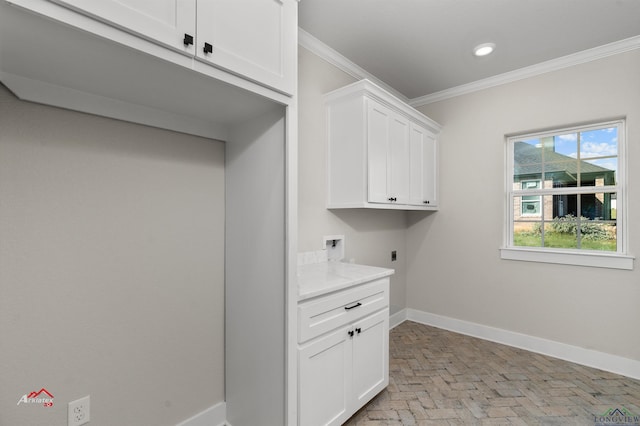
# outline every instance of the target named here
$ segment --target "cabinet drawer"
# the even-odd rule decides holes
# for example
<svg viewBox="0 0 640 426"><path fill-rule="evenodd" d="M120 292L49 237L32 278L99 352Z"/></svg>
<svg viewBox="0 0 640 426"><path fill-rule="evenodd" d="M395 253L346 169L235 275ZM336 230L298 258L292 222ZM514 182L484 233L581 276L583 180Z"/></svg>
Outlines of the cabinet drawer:
<svg viewBox="0 0 640 426"><path fill-rule="evenodd" d="M298 306L299 327L298 332L298 341L301 343L356 320L384 308L388 307L389 301L389 278L384 278L372 282L325 296L321 296L302 303Z"/></svg>

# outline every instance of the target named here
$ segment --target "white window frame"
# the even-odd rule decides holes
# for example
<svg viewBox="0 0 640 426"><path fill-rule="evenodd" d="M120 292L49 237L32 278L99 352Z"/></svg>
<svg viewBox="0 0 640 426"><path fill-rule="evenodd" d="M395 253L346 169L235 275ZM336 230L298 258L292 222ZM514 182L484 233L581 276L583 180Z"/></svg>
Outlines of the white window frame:
<svg viewBox="0 0 640 426"><path fill-rule="evenodd" d="M500 248L501 259L596 267L632 270L634 257L628 254L628 236L626 221L628 217L626 194L627 183L626 128L624 118L613 121L608 121L556 129L542 132L521 134L507 135L505 139L505 226L503 247ZM569 249L513 246L514 212L514 194L522 195L521 191L514 190L513 184L514 158L514 143L518 141L600 129L609 127L618 127L618 167L616 179L616 185L609 185L597 188L603 192L615 192L617 196L616 220L617 232L617 252L598 251L581 249ZM531 195L538 195L542 196L563 193L574 195L593 193L594 187L573 187L569 188L535 190Z"/></svg>

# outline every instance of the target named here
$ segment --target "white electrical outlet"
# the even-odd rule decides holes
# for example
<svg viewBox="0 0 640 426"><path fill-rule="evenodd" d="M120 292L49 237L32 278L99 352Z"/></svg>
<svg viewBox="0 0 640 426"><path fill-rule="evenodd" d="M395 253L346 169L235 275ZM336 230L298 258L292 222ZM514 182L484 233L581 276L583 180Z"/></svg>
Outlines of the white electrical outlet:
<svg viewBox="0 0 640 426"><path fill-rule="evenodd" d="M68 403L68 426L80 426L89 423L90 419L90 396L87 396L74 401Z"/></svg>

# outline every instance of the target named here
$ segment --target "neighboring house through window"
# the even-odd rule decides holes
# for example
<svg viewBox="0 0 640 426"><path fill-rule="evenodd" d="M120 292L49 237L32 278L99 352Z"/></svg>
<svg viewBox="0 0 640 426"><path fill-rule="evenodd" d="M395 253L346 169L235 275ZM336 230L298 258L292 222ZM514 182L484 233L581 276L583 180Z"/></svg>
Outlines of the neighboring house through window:
<svg viewBox="0 0 640 426"><path fill-rule="evenodd" d="M615 121L540 133L507 137L507 227L505 231L505 246L500 250L504 259L525 260L632 269L634 259L627 254L627 245L625 229L625 140L624 120Z"/></svg>
<svg viewBox="0 0 640 426"><path fill-rule="evenodd" d="M541 216L541 196L520 196L521 203L520 216L534 216L538 217ZM541 189L541 180L525 180L521 182L521 189Z"/></svg>

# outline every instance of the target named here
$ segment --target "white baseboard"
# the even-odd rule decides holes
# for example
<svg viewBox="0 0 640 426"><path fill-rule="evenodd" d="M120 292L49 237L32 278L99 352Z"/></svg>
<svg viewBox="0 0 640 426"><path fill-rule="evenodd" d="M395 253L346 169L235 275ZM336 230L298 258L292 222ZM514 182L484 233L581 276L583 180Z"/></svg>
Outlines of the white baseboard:
<svg viewBox="0 0 640 426"><path fill-rule="evenodd" d="M226 402L221 402L180 423L176 426L222 426L226 425Z"/></svg>
<svg viewBox="0 0 640 426"><path fill-rule="evenodd" d="M545 339L497 328L412 309L407 309L394 314L390 320L390 325L394 321L394 327L398 325L405 320L400 320L404 314L404 319L487 340L561 359L583 365L622 375L636 379L640 379L640 361Z"/></svg>
<svg viewBox="0 0 640 426"><path fill-rule="evenodd" d="M393 329L395 327L399 325L403 322L407 320L407 309L403 309L389 316L389 329Z"/></svg>
<svg viewBox="0 0 640 426"><path fill-rule="evenodd" d="M403 309L389 316L389 322L390 330L407 320L491 341L561 359L640 380L640 361L540 338L502 329L412 309ZM177 426L230 426L226 421L226 402L221 402L178 424Z"/></svg>

